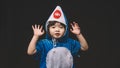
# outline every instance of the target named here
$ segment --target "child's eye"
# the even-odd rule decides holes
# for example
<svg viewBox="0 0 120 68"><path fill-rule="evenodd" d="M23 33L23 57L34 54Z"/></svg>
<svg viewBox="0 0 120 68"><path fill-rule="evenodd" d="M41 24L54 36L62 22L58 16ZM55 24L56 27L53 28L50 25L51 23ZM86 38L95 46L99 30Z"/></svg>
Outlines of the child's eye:
<svg viewBox="0 0 120 68"><path fill-rule="evenodd" d="M63 26L60 26L60 28L63 28Z"/></svg>
<svg viewBox="0 0 120 68"><path fill-rule="evenodd" d="M52 28L55 28L53 25Z"/></svg>

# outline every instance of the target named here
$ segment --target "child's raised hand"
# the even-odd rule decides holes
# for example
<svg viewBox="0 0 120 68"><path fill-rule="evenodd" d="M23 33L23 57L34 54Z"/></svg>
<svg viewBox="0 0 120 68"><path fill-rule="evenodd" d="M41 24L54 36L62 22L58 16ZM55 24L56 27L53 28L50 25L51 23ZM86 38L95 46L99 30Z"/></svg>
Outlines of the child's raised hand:
<svg viewBox="0 0 120 68"><path fill-rule="evenodd" d="M43 26L37 25L35 23L34 27L32 24L32 28L35 36L40 36L44 34L46 32L43 30Z"/></svg>
<svg viewBox="0 0 120 68"><path fill-rule="evenodd" d="M78 35L81 33L79 25L75 22L73 22L73 25L71 22L72 29L69 30L73 33L73 34Z"/></svg>

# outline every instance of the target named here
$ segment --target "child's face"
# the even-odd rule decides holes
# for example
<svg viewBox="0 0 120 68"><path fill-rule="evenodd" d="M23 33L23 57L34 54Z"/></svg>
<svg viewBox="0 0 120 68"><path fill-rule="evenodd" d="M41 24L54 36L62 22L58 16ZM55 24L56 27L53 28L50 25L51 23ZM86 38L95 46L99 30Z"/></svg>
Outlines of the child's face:
<svg viewBox="0 0 120 68"><path fill-rule="evenodd" d="M65 32L65 30L64 26L63 26L59 23L58 22L53 25L49 27L49 30L50 34L52 37L57 39L63 36Z"/></svg>

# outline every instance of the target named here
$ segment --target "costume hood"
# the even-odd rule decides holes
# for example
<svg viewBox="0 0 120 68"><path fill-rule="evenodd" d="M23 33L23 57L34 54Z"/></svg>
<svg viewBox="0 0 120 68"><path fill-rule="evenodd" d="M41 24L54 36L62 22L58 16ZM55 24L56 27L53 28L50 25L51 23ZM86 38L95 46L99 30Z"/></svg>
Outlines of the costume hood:
<svg viewBox="0 0 120 68"><path fill-rule="evenodd" d="M47 25L48 27L49 21L57 21L63 23L66 27L66 32L65 32L63 37L58 40L63 40L68 37L68 23L66 18L60 6L56 6L56 7L46 22L45 29L46 27L46 38L51 39L51 38L48 34Z"/></svg>

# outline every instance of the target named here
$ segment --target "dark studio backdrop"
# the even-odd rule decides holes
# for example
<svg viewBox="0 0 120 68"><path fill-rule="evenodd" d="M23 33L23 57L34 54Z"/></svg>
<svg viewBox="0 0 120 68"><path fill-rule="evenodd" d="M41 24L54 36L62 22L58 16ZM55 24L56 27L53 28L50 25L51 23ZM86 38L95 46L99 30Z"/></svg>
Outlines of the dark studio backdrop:
<svg viewBox="0 0 120 68"><path fill-rule="evenodd" d="M110 42L111 36L111 31L109 28L111 27L112 17L113 15L114 17L114 9L115 9L112 5L114 4L110 1L100 0L2 0L1 3L1 10L0 29L0 59L1 65L0 63L0 68L39 68L39 62L35 60L34 60L32 56L27 55L27 48L30 41L32 37L33 33L31 26L31 25L38 24L43 24L43 26L50 15L57 5L60 5L62 8L69 22L75 21L80 24L81 31L84 36L88 42L89 46L89 50L85 52L80 52L81 56L80 58L76 57L73 59L76 61L74 61L76 68L117 68L117 64L115 64L113 63L118 61L116 61L118 57L114 57L113 54L110 44L111 46L111 40ZM71 34L69 35L73 38L75 38L76 37ZM116 58L116 60L113 60L113 58Z"/></svg>

